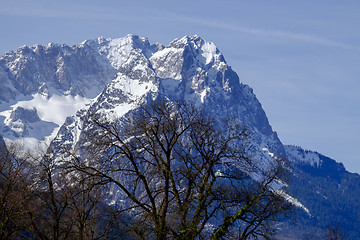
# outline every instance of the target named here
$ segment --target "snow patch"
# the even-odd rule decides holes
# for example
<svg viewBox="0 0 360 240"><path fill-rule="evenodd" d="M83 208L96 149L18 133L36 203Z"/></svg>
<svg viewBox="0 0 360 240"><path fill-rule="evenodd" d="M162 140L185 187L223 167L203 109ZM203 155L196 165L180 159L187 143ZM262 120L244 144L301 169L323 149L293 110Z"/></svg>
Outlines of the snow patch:
<svg viewBox="0 0 360 240"><path fill-rule="evenodd" d="M275 192L277 193L283 197L289 202L295 206L301 208L310 216L311 216L309 209L307 208L300 202L295 198L286 193L284 190L276 190Z"/></svg>
<svg viewBox="0 0 360 240"><path fill-rule="evenodd" d="M214 43L210 42L205 42L201 48L203 52L202 51L202 55L205 59L205 64L210 64L213 59L216 53L217 49Z"/></svg>
<svg viewBox="0 0 360 240"><path fill-rule="evenodd" d="M150 91L154 92L158 89L157 88L152 82L143 82L139 80L135 79L132 79L124 75L120 74L119 74L117 78L111 84L113 88L117 89L122 90L124 94L129 96L132 100L135 100L144 95Z"/></svg>
<svg viewBox="0 0 360 240"><path fill-rule="evenodd" d="M285 148L285 150L289 160L293 162L300 162L308 164L314 167L318 167L320 166L322 162L320 158L318 153L311 151L305 150L299 147L286 145Z"/></svg>
<svg viewBox="0 0 360 240"><path fill-rule="evenodd" d="M2 127L4 138L10 141L15 140L14 135L10 132L5 130L8 128L16 134L20 136L26 134L23 139L24 142L31 147L37 146L42 142L46 144L49 144L51 140L55 137L60 127L65 121L66 117L75 114L80 109L90 102L90 99L84 97L78 96L64 95L62 96L54 94L50 98L38 93L32 95L32 99L20 101L7 107L7 109L0 112L1 119L5 119L0 124ZM19 120L12 122L10 118L13 110L18 107L31 110L35 109L40 120L36 122L30 123L25 126L23 122ZM22 132L26 129L26 133Z"/></svg>
<svg viewBox="0 0 360 240"><path fill-rule="evenodd" d="M41 120L55 123L61 126L65 121L66 117L74 114L80 109L90 102L90 99L84 97L67 95L68 96L53 95L52 97L48 98L40 94L34 94L32 100L28 101L21 101L16 104L12 107L20 106L26 109L31 109L35 108Z"/></svg>
<svg viewBox="0 0 360 240"><path fill-rule="evenodd" d="M262 148L263 151L267 153L270 157L274 158L275 156L275 154L271 152L268 148Z"/></svg>

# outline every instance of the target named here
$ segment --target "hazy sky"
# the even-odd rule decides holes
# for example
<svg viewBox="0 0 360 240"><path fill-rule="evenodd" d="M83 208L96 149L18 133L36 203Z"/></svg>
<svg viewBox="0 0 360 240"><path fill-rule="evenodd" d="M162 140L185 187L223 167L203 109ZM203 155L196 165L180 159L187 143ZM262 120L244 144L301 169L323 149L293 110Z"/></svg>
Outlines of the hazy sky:
<svg viewBox="0 0 360 240"><path fill-rule="evenodd" d="M343 1L323 0L311 1L275 0L251 1L197 0L168 1L70 0L0 0L0 55L24 45L45 44L50 42L74 45L88 39L92 39L102 36L112 38L122 37L129 33L147 37L151 43L159 42L166 45L175 38L196 34L209 41L214 42L224 55L228 63L238 74L242 82L251 86L265 109L270 122L284 144L292 144L316 151L342 162L349 171L360 173L360 29L360 1Z"/></svg>

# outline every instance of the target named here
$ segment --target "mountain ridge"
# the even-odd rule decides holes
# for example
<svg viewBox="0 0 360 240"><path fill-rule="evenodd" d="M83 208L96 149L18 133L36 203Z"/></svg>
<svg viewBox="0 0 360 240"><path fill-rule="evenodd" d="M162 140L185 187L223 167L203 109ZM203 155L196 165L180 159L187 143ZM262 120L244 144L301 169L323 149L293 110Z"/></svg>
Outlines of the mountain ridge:
<svg viewBox="0 0 360 240"><path fill-rule="evenodd" d="M148 99L154 99L159 96L165 96L173 101L178 100L193 102L217 118L234 117L250 129L253 134L251 140L251 149L258 162L271 162L274 156L287 157L294 166L293 172L301 176L295 180L298 185L288 190L295 196L297 191L312 195L304 190L304 186L312 187L311 182L306 181L301 175L318 178L319 184L324 187L328 178L335 181L344 174L351 179L343 166L326 159L320 154L291 146L284 146L271 126L263 109L251 87L241 82L238 76L226 62L224 57L215 45L197 36L188 36L174 40L166 47L158 43L152 44L145 38L134 35L127 35L126 37L115 39L100 38L86 41L78 45L70 46L59 44L35 45L31 47L23 47L14 52L7 53L0 57L0 80L3 84L0 88L0 118L1 132L7 141L35 138L38 142L51 141L51 148L58 149L64 146L68 149L76 149L77 146L85 144L87 131L92 131L88 121L92 113L100 113L112 118L118 118L136 108ZM305 196L299 200L307 207L317 205ZM34 128L34 122L45 128L36 134L26 129ZM321 214L320 210L309 207L310 214ZM66 103L70 107L66 111L53 106L62 106ZM304 215L303 220L306 224L315 222ZM318 174L319 169L324 172L332 170L332 174ZM56 122L47 115L56 115ZM315 226L324 227L321 223ZM46 115L47 110L52 113ZM356 231L351 229L356 235Z"/></svg>
<svg viewBox="0 0 360 240"><path fill-rule="evenodd" d="M198 36L188 37L173 41L166 47L154 53L148 59L143 49L127 49L128 57L118 69L117 77L110 82L105 89L88 108L90 112L103 111L109 111L118 114L120 109L124 111L114 117L120 117L137 104L148 97L154 98L158 95L163 95L175 100L192 101L204 107L206 111L225 116L234 116L251 129L254 134L253 140L257 142L252 150L257 153L261 159L270 161L271 157L265 149L270 149L280 155L284 155L282 144L268 122L266 115L251 88L244 84L240 83L238 76L225 61L223 56L214 44L205 41ZM53 140L57 142L64 137L59 136ZM72 119L70 123L79 123L79 120ZM85 115L79 118L86 118ZM60 131L64 131L65 126Z"/></svg>

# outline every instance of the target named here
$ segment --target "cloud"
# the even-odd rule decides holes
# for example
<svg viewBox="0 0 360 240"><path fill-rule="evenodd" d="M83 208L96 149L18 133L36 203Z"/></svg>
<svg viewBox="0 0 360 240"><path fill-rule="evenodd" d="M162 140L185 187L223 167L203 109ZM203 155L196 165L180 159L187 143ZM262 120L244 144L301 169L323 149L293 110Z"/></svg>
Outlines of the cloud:
<svg viewBox="0 0 360 240"><path fill-rule="evenodd" d="M234 32L270 38L275 38L310 43L325 46L360 51L360 47L347 44L311 34L272 29L254 28L219 21L211 19L189 16L178 14L168 10L163 10L155 9L151 7L143 6L121 4L121 8L116 7L112 8L107 5L86 4L76 3L71 5L71 9L68 5L56 2L20 0L21 3L8 0L6 0L0 9L0 15L7 16L41 17L48 18L77 19L110 20L111 21L147 21L151 20L159 25L163 24L167 22L188 23Z"/></svg>
<svg viewBox="0 0 360 240"><path fill-rule="evenodd" d="M216 28L224 30L242 33L259 36L276 38L285 39L296 41L306 42L326 46L360 51L360 47L342 43L329 39L309 34L303 33L297 33L288 31L268 29L257 28L253 28L231 24L223 22L205 19L190 17L169 12L167 12L168 17L174 21L193 23L200 25Z"/></svg>

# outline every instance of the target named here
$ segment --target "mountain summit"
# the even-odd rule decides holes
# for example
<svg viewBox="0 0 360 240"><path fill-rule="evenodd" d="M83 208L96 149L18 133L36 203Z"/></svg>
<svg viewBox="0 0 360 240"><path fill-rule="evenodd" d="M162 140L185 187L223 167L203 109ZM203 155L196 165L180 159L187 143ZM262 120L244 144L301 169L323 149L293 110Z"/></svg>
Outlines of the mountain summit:
<svg viewBox="0 0 360 240"><path fill-rule="evenodd" d="M155 96L160 94L174 100L192 101L203 106L207 111L219 116L234 116L254 132L254 148L261 158L271 158L268 151L281 155L285 153L280 141L268 122L266 115L251 88L240 82L237 75L226 62L224 57L214 44L206 41L198 36L188 36L172 41L166 48L160 44L150 44L146 38L130 35L123 38L115 39L99 38L95 40L85 41L79 45L70 47L66 45L51 44L22 47L16 51L8 53L0 57L0 81L4 83L0 88L1 93L0 117L3 137L13 140L23 138L49 142L57 133L60 127L65 123L56 139L63 138L62 133L75 122L81 124L77 118L80 113L86 114L87 109L111 112L120 117L150 95ZM36 124L43 129L40 134L26 129L35 128L26 120L31 112L34 118L39 118ZM14 119L10 117L22 109L28 115ZM72 131L76 136L82 133ZM78 131L80 126L74 126Z"/></svg>
<svg viewBox="0 0 360 240"><path fill-rule="evenodd" d="M149 98L155 99L158 95L165 96L171 100L190 101L201 107L212 115L220 117L234 117L250 129L253 134L253 152L258 154L258 160L271 161L270 151L279 155L285 155L283 147L275 132L271 128L265 113L255 95L250 87L240 82L237 75L226 62L223 56L213 43L208 42L197 36L189 37L187 36L173 41L166 47L155 47L149 44L146 39L142 39L141 44L134 44L134 36L128 36L124 39L113 40L129 44L116 49L121 58L116 61L110 57L109 63L117 67L116 77L109 82L104 89L90 104L75 115L68 118L60 130L58 136L54 139L54 143L66 143L75 146L81 137L84 124L84 119L88 119L90 114L102 112L117 118L134 109ZM108 50L113 53L116 50Z"/></svg>
<svg viewBox="0 0 360 240"><path fill-rule="evenodd" d="M350 174L333 160L316 153L303 150L301 148L283 145L272 128L260 103L249 86L241 82L238 76L227 63L224 57L214 43L205 40L198 36L187 36L173 41L166 47L160 44L152 44L145 38L133 35L128 35L122 38L114 39L99 38L95 40L88 40L78 45L72 46L57 44L37 45L30 47L24 46L13 52L9 52L0 57L0 133L7 143L20 140L29 146L45 143L56 150L64 147L75 150L78 146L86 145L86 136L92 129L89 119L95 114L105 115L109 119L117 119L134 110L146 102L163 96L171 101L182 101L191 102L219 121L231 118L241 123L252 133L249 146L255 160L266 166L276 156L288 158L293 167L294 183L289 185L288 189L294 197L301 191L301 197L289 198L299 209L303 226L325 227L320 218L323 206L315 204L312 199L328 198L328 192L335 193L332 197L332 203L339 200L344 201L352 182L359 182L359 176ZM336 212L354 220L354 225L349 227L351 221L346 221L346 227L354 237L359 233L355 226L358 222L357 214L333 204L334 212L326 214L330 216ZM340 188L329 190L325 187L329 181L333 187L338 183ZM360 193L359 188L354 186L354 194ZM328 218L327 223L339 223ZM306 181L305 176L315 181ZM318 187L313 187L313 182L317 183ZM1 137L0 145L4 145ZM326 211L333 210L327 207Z"/></svg>

